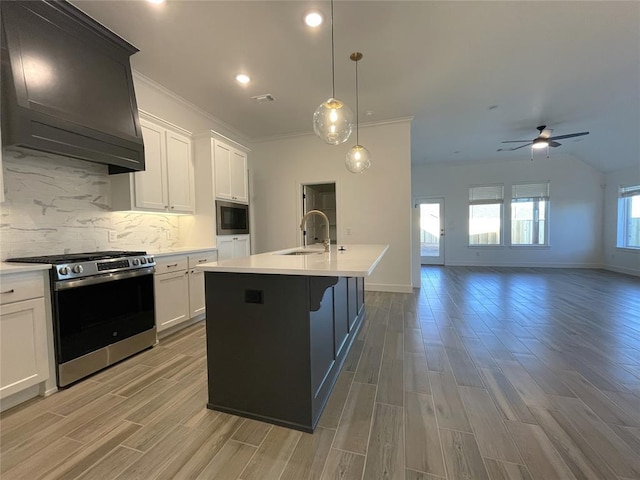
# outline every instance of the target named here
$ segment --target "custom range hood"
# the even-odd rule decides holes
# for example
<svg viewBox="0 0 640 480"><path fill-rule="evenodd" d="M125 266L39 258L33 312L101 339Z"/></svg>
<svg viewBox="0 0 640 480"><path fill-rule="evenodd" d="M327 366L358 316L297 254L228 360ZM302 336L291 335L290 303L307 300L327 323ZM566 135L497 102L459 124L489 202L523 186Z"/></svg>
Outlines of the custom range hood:
<svg viewBox="0 0 640 480"><path fill-rule="evenodd" d="M144 151L129 57L138 50L69 3L55 0L23 1L2 0L0 4L2 21L1 109L3 146L17 146L110 165L109 174L144 170Z"/></svg>

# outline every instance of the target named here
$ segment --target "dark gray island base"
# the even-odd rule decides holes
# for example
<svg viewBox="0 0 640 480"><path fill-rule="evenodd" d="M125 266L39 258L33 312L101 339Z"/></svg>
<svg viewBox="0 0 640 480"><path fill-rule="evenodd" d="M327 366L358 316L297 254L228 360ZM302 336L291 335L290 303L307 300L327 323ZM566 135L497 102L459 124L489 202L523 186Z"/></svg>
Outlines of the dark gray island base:
<svg viewBox="0 0 640 480"><path fill-rule="evenodd" d="M208 386L208 408L312 433L315 428L345 359L364 318L364 278L215 272L205 271Z"/></svg>

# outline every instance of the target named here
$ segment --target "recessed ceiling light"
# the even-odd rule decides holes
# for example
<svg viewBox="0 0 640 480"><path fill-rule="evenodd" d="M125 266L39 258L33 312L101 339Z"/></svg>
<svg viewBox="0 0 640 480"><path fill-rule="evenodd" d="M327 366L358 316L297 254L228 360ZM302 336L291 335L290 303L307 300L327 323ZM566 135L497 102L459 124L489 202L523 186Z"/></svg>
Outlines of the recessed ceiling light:
<svg viewBox="0 0 640 480"><path fill-rule="evenodd" d="M146 0L151 3L158 4L164 3L165 0Z"/></svg>
<svg viewBox="0 0 640 480"><path fill-rule="evenodd" d="M238 74L236 77L236 79L239 83L244 84L248 84L250 81L251 80L249 76L245 74Z"/></svg>
<svg viewBox="0 0 640 480"><path fill-rule="evenodd" d="M305 17L305 24L311 27L316 27L322 24L323 20L323 18L321 14L317 12L309 12Z"/></svg>

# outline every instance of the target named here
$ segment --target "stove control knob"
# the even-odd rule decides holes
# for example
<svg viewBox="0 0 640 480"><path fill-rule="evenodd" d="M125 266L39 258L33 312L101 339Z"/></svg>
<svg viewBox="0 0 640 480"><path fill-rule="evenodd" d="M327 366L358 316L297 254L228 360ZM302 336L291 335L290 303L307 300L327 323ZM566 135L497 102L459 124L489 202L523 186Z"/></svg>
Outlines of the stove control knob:
<svg viewBox="0 0 640 480"><path fill-rule="evenodd" d="M69 272L69 268L65 266L63 267L61 267L58 271L60 275L67 275Z"/></svg>
<svg viewBox="0 0 640 480"><path fill-rule="evenodd" d="M148 263L154 263L155 259L154 261L154 257L151 256L147 258Z"/></svg>
<svg viewBox="0 0 640 480"><path fill-rule="evenodd" d="M145 264L147 263L147 259L145 257L141 257L140 259L140 263L144 265Z"/></svg>
<svg viewBox="0 0 640 480"><path fill-rule="evenodd" d="M140 260L138 258L134 258L132 261L132 263L135 267L136 266L140 265Z"/></svg>
<svg viewBox="0 0 640 480"><path fill-rule="evenodd" d="M76 265L72 267L72 272L78 274L83 272L83 267L80 265Z"/></svg>

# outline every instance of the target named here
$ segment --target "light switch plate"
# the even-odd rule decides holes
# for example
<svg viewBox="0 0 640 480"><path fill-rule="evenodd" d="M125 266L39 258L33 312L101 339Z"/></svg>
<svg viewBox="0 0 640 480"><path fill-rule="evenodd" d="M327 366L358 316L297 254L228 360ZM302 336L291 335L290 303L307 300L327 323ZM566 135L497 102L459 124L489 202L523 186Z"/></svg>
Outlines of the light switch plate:
<svg viewBox="0 0 640 480"><path fill-rule="evenodd" d="M108 241L111 242L116 242L117 240L117 232L113 230L109 230L108 233Z"/></svg>

